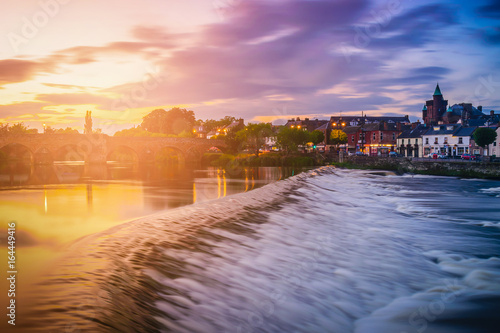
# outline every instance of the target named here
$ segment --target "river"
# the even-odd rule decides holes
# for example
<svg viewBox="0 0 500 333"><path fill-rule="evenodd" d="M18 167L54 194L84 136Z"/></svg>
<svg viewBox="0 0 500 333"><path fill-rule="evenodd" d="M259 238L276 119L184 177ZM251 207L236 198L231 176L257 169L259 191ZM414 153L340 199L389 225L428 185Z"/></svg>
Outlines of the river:
<svg viewBox="0 0 500 333"><path fill-rule="evenodd" d="M230 191L223 170L204 171L189 185L145 191L144 185L106 183L101 185L93 183L90 196L88 186L76 186L81 195L72 198L70 189L57 200L61 216L44 226L36 226L30 233L38 249L54 245L58 250L57 260L44 263L21 308L16 332L406 332L496 332L500 324L500 182L446 177L405 175L399 176L386 172L347 170L324 167L275 182L284 176L275 169L267 169L267 185L257 188L248 177L236 179L240 190ZM31 224L45 223L42 216L51 211L50 198L41 194L47 189L39 188L35 199L22 192L26 189L8 190L4 193L18 193L22 198L9 203L18 206L19 215L11 218ZM87 236L78 239L70 230L78 230ZM123 219L146 214L150 215L123 223ZM26 207L32 201L37 211L31 214ZM19 265L26 268L27 264L19 259ZM66 235L60 239L53 232Z"/></svg>

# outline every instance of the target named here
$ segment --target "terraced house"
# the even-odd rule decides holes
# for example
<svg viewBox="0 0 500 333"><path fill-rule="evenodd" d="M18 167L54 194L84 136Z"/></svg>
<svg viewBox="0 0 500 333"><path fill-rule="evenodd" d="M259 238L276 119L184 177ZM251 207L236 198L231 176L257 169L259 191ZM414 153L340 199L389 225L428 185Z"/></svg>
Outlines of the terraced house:
<svg viewBox="0 0 500 333"><path fill-rule="evenodd" d="M434 153L451 157L457 157L465 153L475 154L479 154L478 147L473 143L472 136L477 127L464 127L459 124L447 124L445 125L438 125L430 126L428 130L422 135L423 145L423 157L428 157L429 155Z"/></svg>

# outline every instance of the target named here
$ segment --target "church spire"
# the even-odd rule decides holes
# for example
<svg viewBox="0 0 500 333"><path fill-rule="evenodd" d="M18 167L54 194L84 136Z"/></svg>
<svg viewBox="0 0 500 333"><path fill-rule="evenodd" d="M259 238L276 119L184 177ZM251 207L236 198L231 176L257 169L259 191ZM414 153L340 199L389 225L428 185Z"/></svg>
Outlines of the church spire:
<svg viewBox="0 0 500 333"><path fill-rule="evenodd" d="M433 96L442 96L442 95L438 82L434 93Z"/></svg>

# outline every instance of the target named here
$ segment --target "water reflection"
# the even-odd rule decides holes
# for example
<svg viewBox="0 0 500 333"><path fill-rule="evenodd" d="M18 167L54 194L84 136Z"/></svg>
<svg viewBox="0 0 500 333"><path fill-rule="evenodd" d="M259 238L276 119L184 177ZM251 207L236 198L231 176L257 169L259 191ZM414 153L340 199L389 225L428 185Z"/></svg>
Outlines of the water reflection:
<svg viewBox="0 0 500 333"><path fill-rule="evenodd" d="M297 171L289 168L243 168L229 171L215 168L199 169L184 167L153 165L140 165L132 163L110 163L106 165L87 165L77 162L57 162L51 165L34 165L19 163L8 163L0 167L0 236L5 239L7 222L16 220L18 228L18 252L24 274L20 281L24 286L35 281L31 278L49 267L48 263L64 252L65 246L84 236L105 230L129 220L161 211L220 198L233 194L244 192L287 177ZM6 256L6 244L1 244L0 255Z"/></svg>

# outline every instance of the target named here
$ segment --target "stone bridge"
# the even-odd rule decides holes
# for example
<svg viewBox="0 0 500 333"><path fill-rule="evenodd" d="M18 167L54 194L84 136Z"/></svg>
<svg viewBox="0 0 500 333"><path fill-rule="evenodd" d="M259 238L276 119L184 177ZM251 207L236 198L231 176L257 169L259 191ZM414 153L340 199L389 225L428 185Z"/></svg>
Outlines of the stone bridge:
<svg viewBox="0 0 500 333"><path fill-rule="evenodd" d="M31 160L35 163L46 163L50 161L61 160L85 161L85 163L104 163L109 160L113 152L125 152L133 156L135 161L153 161L158 157L160 152L164 152L167 148L170 153L175 152L182 162L199 162L204 153L216 148L222 151L226 149L225 143L221 140L193 138L137 137L113 137L103 134L94 134L90 135L80 134L25 134L23 135L0 135L0 150L7 153L15 151L29 151Z"/></svg>

